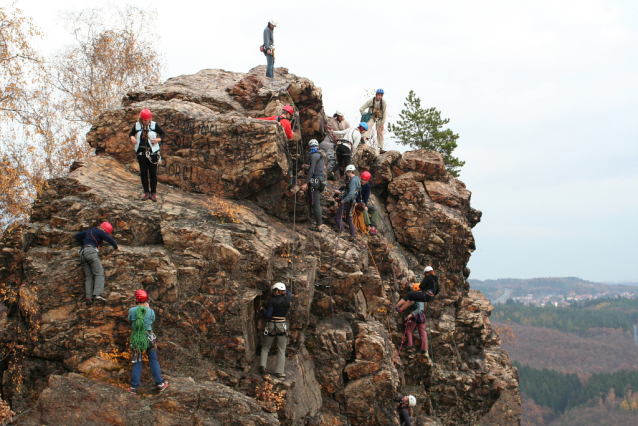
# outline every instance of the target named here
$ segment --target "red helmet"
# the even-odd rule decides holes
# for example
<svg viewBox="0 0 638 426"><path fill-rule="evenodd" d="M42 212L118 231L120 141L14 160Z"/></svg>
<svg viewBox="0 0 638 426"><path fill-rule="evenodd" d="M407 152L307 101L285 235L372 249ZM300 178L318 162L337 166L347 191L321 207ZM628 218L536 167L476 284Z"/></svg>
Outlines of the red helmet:
<svg viewBox="0 0 638 426"><path fill-rule="evenodd" d="M361 175L361 179L368 181L370 181L371 177L371 175L368 171L364 171Z"/></svg>
<svg viewBox="0 0 638 426"><path fill-rule="evenodd" d="M140 114L140 118L143 120L150 120L152 117L150 110L146 109L146 108L142 110Z"/></svg>
<svg viewBox="0 0 638 426"><path fill-rule="evenodd" d="M109 234L111 234L113 227L109 222L102 222L100 226L102 227L104 231L105 231Z"/></svg>
<svg viewBox="0 0 638 426"><path fill-rule="evenodd" d="M148 296L146 291L141 289L140 289L135 292L135 297L138 302L145 302L148 300Z"/></svg>
<svg viewBox="0 0 638 426"><path fill-rule="evenodd" d="M292 107L289 105L287 105L283 107L283 111L287 112L292 115L294 115L294 111Z"/></svg>

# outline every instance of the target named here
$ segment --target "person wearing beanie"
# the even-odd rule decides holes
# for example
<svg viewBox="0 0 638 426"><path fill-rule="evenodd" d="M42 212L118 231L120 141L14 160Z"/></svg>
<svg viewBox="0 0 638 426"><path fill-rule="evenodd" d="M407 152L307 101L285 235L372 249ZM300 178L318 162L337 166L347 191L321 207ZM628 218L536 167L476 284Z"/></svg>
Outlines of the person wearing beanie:
<svg viewBox="0 0 638 426"><path fill-rule="evenodd" d="M292 140L294 136L290 120L292 120L294 113L294 109L289 105L287 105L282 108L282 114L277 116L272 116L268 117L256 118L259 120L276 121L280 123L283 128L285 133L288 140Z"/></svg>
<svg viewBox="0 0 638 426"><path fill-rule="evenodd" d="M115 249L119 250L117 243L110 235L113 228L109 222L104 222L97 227L75 234L75 238L81 247L79 252L80 256L80 263L86 278L85 284L86 298L86 305L91 305L94 301L105 302L105 298L102 295L104 289L105 277L104 270L99 257L99 248L105 240L112 245Z"/></svg>
<svg viewBox="0 0 638 426"><path fill-rule="evenodd" d="M130 340L132 352L132 361L131 386L126 391L136 394L141 381L143 353L146 353L149 361L150 370L158 391L163 392L168 386L168 382L162 378L161 370L157 354L157 340L155 335L152 330L152 325L156 318L154 310L150 308L148 300L148 293L144 290L140 289L135 292L136 306L129 309L128 318L132 323L132 332Z"/></svg>
<svg viewBox="0 0 638 426"><path fill-rule="evenodd" d="M306 181L301 187L302 192L307 190L309 184L311 189L309 198L310 204L315 215L316 224L314 228L310 229L319 232L323 232L322 227L323 221L321 203L321 194L325 188L324 177L324 164L322 155L318 149L318 142L315 138L309 141L310 153L310 160L311 160Z"/></svg>
<svg viewBox="0 0 638 426"><path fill-rule="evenodd" d="M144 193L142 200L146 200L150 199L155 202L157 201L156 193L157 179L157 169L158 165L161 161L161 156L159 152L160 147L160 143L165 137L165 133L157 123L151 120L152 115L149 109L143 109L140 114L139 120L134 125L129 134L130 141L134 144L138 163L139 163L140 175Z"/></svg>

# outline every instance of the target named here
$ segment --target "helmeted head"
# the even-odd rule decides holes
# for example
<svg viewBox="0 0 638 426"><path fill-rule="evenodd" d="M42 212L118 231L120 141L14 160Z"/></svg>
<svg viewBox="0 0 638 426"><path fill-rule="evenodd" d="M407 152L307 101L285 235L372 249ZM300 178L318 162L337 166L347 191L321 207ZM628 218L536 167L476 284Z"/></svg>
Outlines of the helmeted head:
<svg viewBox="0 0 638 426"><path fill-rule="evenodd" d="M138 289L135 293L135 298L139 303L146 302L148 299L148 295L146 291L142 289Z"/></svg>
<svg viewBox="0 0 638 426"><path fill-rule="evenodd" d="M369 127L367 123L363 122L360 122L359 127L358 125L360 132L362 128L363 130L364 131L368 131Z"/></svg>
<svg viewBox="0 0 638 426"><path fill-rule="evenodd" d="M364 171L361 175L361 179L366 181L370 181L371 177L371 176L370 172L366 171Z"/></svg>
<svg viewBox="0 0 638 426"><path fill-rule="evenodd" d="M354 174L356 170L356 166L351 164L345 168L345 172Z"/></svg>
<svg viewBox="0 0 638 426"><path fill-rule="evenodd" d="M110 235L112 231L113 227L109 222L104 222L100 224L100 225L105 232L106 232Z"/></svg>
<svg viewBox="0 0 638 426"><path fill-rule="evenodd" d="M344 117L344 112L342 110L338 109L337 109L334 114L334 117L338 119L343 119Z"/></svg>
<svg viewBox="0 0 638 426"><path fill-rule="evenodd" d="M380 101L384 95L384 93L383 89L377 89L376 92L375 98Z"/></svg>
<svg viewBox="0 0 638 426"><path fill-rule="evenodd" d="M413 395L409 395L408 398L408 403L410 407L412 407L416 406L417 401L415 397Z"/></svg>
<svg viewBox="0 0 638 426"><path fill-rule="evenodd" d="M315 139L311 139L308 144L310 148L319 146L319 144L317 140Z"/></svg>
<svg viewBox="0 0 638 426"><path fill-rule="evenodd" d="M426 266L424 270L424 273L427 273L433 271L433 268L430 266Z"/></svg>
<svg viewBox="0 0 638 426"><path fill-rule="evenodd" d="M294 115L294 111L292 107L293 106L287 105L282 108L283 112L289 113L288 114L292 117Z"/></svg>
<svg viewBox="0 0 638 426"><path fill-rule="evenodd" d="M152 116L152 114L149 109L146 109L146 108L142 110L140 114L140 119L145 120L151 120Z"/></svg>
<svg viewBox="0 0 638 426"><path fill-rule="evenodd" d="M286 287L284 283L280 282L276 283L271 287L272 292L273 291L286 291Z"/></svg>
<svg viewBox="0 0 638 426"><path fill-rule="evenodd" d="M269 25L273 25L271 26L276 27L278 25L278 21L273 18L271 18L269 22Z"/></svg>

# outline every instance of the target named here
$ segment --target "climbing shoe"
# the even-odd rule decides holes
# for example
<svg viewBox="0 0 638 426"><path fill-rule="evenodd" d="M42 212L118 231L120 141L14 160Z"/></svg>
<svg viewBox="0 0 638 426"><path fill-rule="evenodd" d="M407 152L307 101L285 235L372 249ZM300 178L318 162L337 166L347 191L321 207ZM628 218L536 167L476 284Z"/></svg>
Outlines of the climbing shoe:
<svg viewBox="0 0 638 426"><path fill-rule="evenodd" d="M261 375L265 375L268 374L266 368L267 367L261 366L259 368L259 372Z"/></svg>
<svg viewBox="0 0 638 426"><path fill-rule="evenodd" d="M93 300L100 302L106 302L106 299L100 295L94 295L93 298Z"/></svg>
<svg viewBox="0 0 638 426"><path fill-rule="evenodd" d="M402 311L402 309L398 307L395 307L396 311L399 313L403 312Z"/></svg>
<svg viewBox="0 0 638 426"><path fill-rule="evenodd" d="M370 235L378 235L378 232L376 230L372 229L369 232Z"/></svg>
<svg viewBox="0 0 638 426"><path fill-rule="evenodd" d="M157 199L156 194L152 193L154 194L151 194L151 197L150 197L152 201L157 202Z"/></svg>
<svg viewBox="0 0 638 426"><path fill-rule="evenodd" d="M89 306L93 304L93 300L91 298L87 297L86 300L86 305Z"/></svg>
<svg viewBox="0 0 638 426"><path fill-rule="evenodd" d="M287 376L283 373L274 373L274 376L280 379L282 379L286 377Z"/></svg>
<svg viewBox="0 0 638 426"><path fill-rule="evenodd" d="M133 394L137 394L137 388L131 387L130 387L126 389L126 391Z"/></svg>
<svg viewBox="0 0 638 426"><path fill-rule="evenodd" d="M142 200L147 200L151 198L150 194L147 191L142 198Z"/></svg>
<svg viewBox="0 0 638 426"><path fill-rule="evenodd" d="M167 389L169 385L167 381L164 381L161 385L157 385L158 391L161 392L162 392Z"/></svg>

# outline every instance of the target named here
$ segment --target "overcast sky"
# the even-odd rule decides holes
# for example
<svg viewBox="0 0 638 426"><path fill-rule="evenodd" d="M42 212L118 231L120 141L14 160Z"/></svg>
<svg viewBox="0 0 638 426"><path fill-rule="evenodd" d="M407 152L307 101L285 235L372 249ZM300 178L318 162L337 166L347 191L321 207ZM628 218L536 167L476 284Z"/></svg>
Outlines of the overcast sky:
<svg viewBox="0 0 638 426"><path fill-rule="evenodd" d="M449 127L460 135L456 155L466 162L460 177L472 192L472 206L483 211L483 220L474 229L477 248L469 264L474 279L575 276L594 281L638 281L638 170L637 118L638 108L638 1L555 0L441 1L336 1L308 2L171 0L167 1L111 1L117 5L130 4L156 9L159 50L165 53L168 78L212 67L244 72L266 61L258 49L266 22L272 17L280 22L274 33L277 50L276 66L289 68L292 73L309 78L322 88L327 113L341 107L352 123L359 119L358 110L370 89L384 88L392 121L396 119L409 90L414 90L426 107L434 106L450 119ZM80 10L107 4L99 0L18 0L16 5L40 27L47 37L37 45L47 55L71 40L57 18L59 9Z"/></svg>

